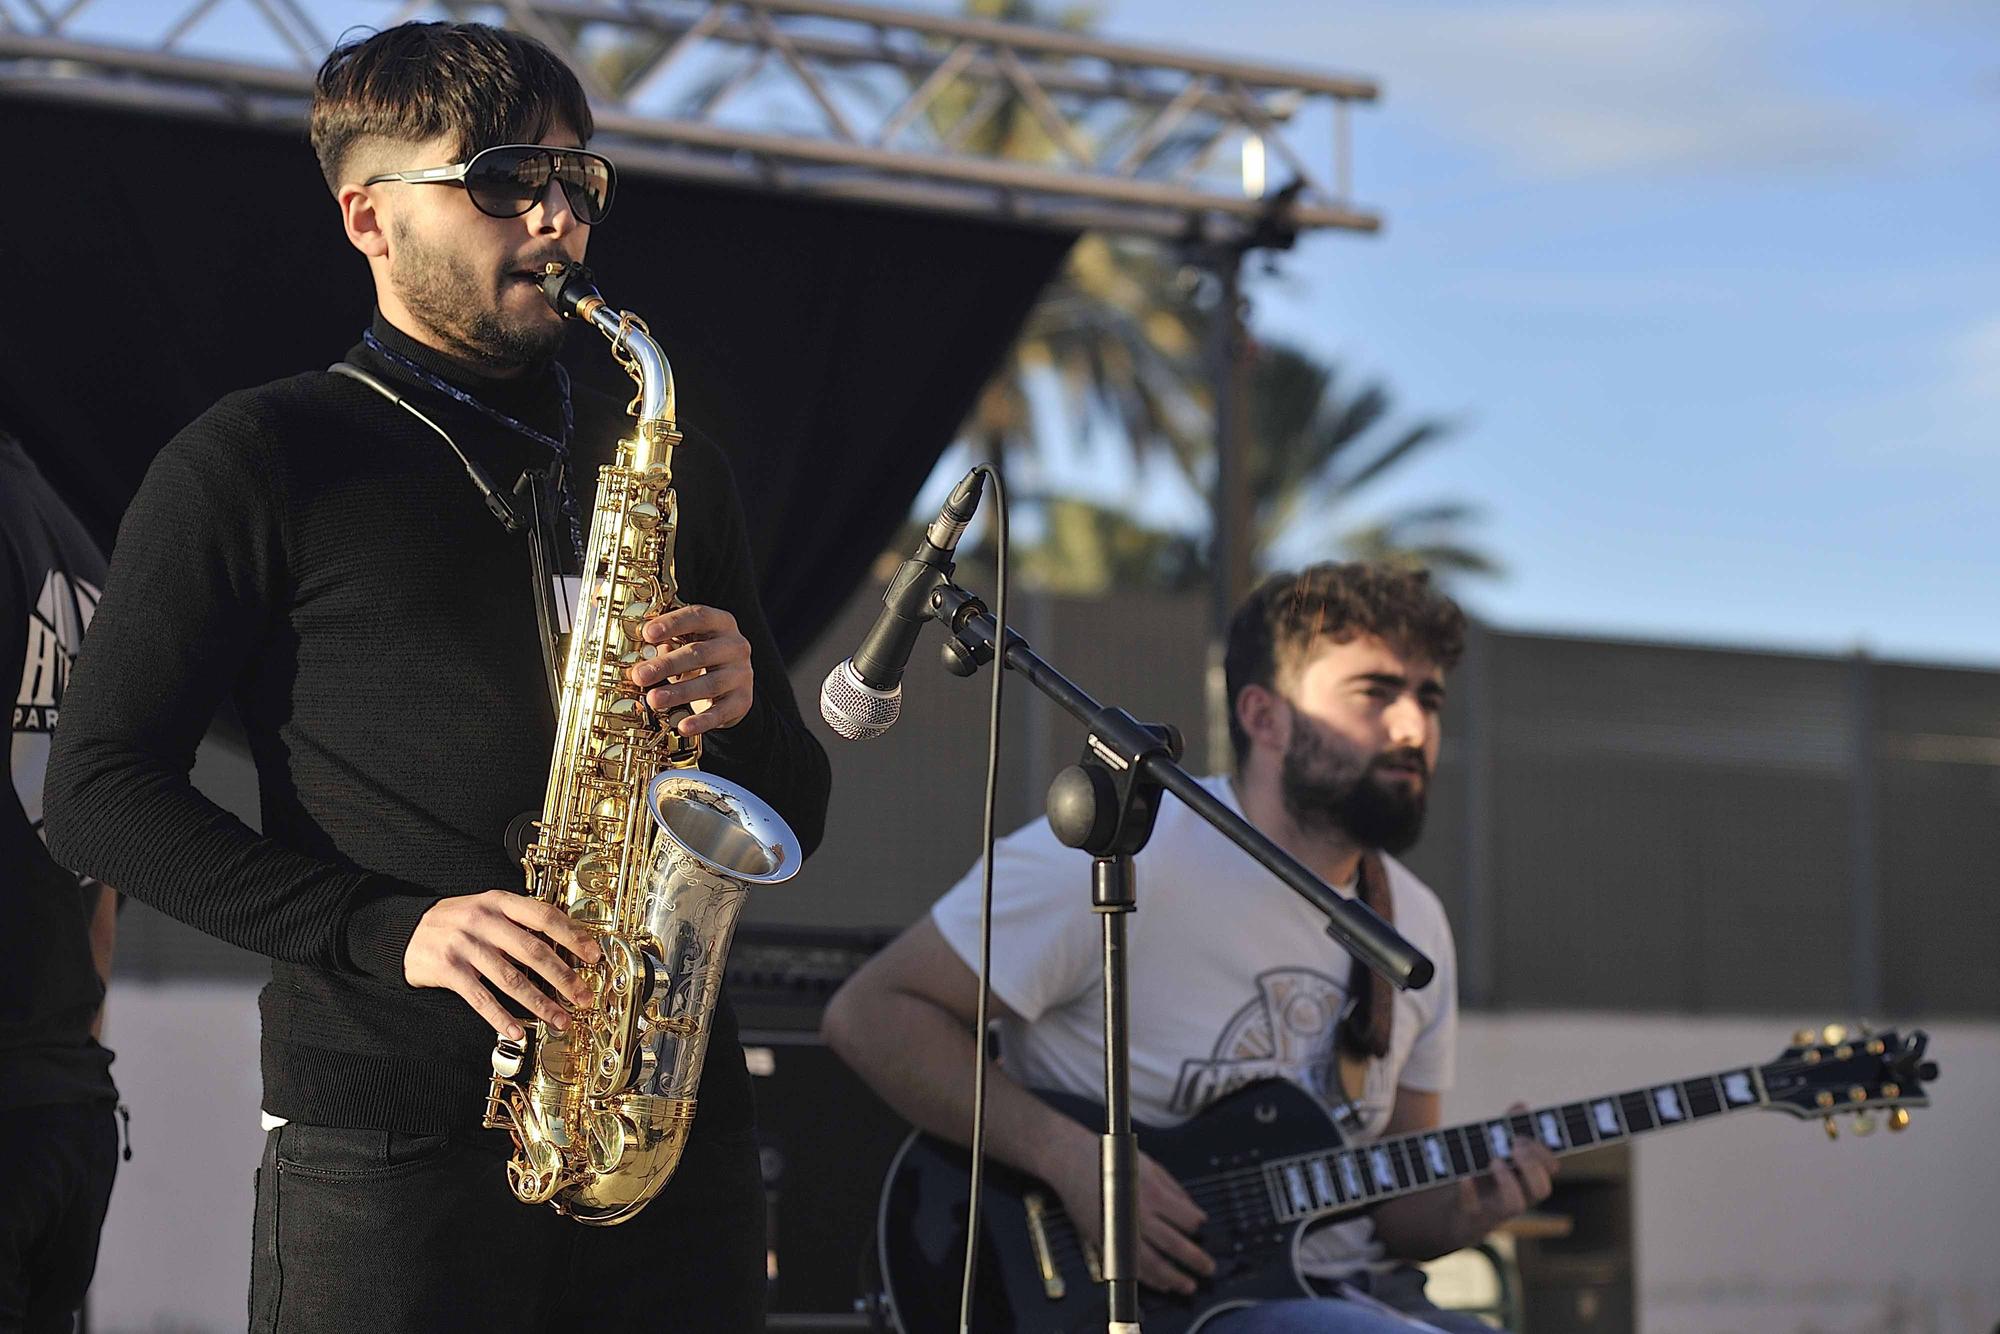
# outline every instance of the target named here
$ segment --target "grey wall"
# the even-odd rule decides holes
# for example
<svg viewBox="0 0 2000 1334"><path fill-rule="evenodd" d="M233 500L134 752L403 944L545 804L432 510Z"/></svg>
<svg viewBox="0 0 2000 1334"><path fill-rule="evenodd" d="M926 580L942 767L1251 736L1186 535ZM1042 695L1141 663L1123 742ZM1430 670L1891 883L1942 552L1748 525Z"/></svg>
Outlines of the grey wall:
<svg viewBox="0 0 2000 1334"><path fill-rule="evenodd" d="M1429 835L1409 859L1443 897L1458 928L1466 1001L1473 1006L1732 1013L2000 1014L1993 954L2000 931L2000 672L1480 631L1455 677ZM977 856L989 677L954 679L936 665L936 630L928 632L906 681L903 721L874 743L841 742L816 719L818 681L860 639L879 602L873 590L863 592L794 672L800 699L833 757L835 784L828 839L797 882L753 898L746 922L897 927L911 920ZM1146 719L1180 722L1199 762L1206 601L1135 594L1098 602L1017 598L1014 626L1082 686ZM1079 750L1080 729L1011 678L1000 810L1003 830L1038 815L1046 780ZM128 976L255 975L263 965L132 907L122 937L119 970ZM225 804L254 816L252 788L240 760L209 749L196 777ZM990 572L967 568L968 587L991 588Z"/></svg>

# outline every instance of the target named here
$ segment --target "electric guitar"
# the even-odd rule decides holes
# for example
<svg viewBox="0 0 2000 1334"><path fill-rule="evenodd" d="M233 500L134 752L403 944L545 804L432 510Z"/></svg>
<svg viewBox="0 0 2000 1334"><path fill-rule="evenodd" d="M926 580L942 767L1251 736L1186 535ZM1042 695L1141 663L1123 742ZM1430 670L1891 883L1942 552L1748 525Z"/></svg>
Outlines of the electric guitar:
<svg viewBox="0 0 2000 1334"><path fill-rule="evenodd" d="M1832 1135L1835 1114L1855 1114L1870 1129L1876 1112L1887 1112L1891 1131L1908 1125L1909 1108L1928 1104L1923 1082L1937 1077L1924 1032L1854 1035L1830 1025L1822 1035L1803 1030L1776 1060L1502 1117L1346 1147L1322 1105L1288 1082L1266 1079L1219 1100L1179 1128L1138 1130L1140 1149L1165 1166L1209 1215L1196 1238L1218 1266L1190 1297L1139 1289L1146 1334L1192 1334L1221 1312L1268 1299L1313 1295L1297 1265L1297 1244L1307 1226L1397 1197L1477 1175L1531 1137L1559 1156L1741 1111L1767 1108L1824 1120ZM1105 1328L1106 1302L1097 1255L1081 1239L1054 1191L1026 1175L988 1164L973 1329L1001 1334L1080 1334ZM903 1334L940 1334L957 1328L969 1185L969 1159L965 1149L920 1132L908 1137L889 1168L879 1204L878 1240L883 1306ZM1101 1129L1102 1107L1081 1098L1042 1092L1042 1099L1079 1122Z"/></svg>

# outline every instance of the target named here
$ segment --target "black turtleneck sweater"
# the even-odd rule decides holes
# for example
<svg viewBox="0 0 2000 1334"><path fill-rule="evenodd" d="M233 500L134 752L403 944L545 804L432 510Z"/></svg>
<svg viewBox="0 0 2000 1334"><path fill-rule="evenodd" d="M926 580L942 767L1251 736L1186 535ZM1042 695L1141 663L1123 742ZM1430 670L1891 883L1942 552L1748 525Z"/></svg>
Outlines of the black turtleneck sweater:
<svg viewBox="0 0 2000 1334"><path fill-rule="evenodd" d="M454 992L408 986L402 956L418 920L440 897L522 886L521 870L502 847L507 823L542 804L554 738L525 537L505 533L443 440L365 385L321 370L228 395L162 449L123 519L103 599L67 694L46 784L46 831L55 858L210 934L272 958L272 981L262 994L264 1109L299 1122L437 1133L476 1125L486 1092L492 1031ZM727 461L693 431L673 459L680 514L676 553L682 600L730 610L752 645L756 703L738 726L705 736L703 768L751 787L789 821L809 851L819 842L830 787L827 759L806 728L758 602L740 502ZM393 360L359 344L347 357L397 388L447 430L503 488L552 457L548 448L426 385ZM261 834L203 798L188 779L197 744L225 696L239 708L260 778ZM492 407L559 439L562 420L553 370L483 380L401 334L378 315L372 329L384 345ZM713 1030L696 1129L740 1128L750 1122L750 1089L726 1003ZM596 470L631 424L622 404L577 387L574 454L581 507L587 516Z"/></svg>

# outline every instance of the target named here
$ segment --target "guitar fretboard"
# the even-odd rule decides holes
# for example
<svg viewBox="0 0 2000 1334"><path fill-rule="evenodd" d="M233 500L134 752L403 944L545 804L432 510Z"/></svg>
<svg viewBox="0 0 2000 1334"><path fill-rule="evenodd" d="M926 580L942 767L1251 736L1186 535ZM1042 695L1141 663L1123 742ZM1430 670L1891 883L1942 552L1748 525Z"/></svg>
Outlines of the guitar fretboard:
<svg viewBox="0 0 2000 1334"><path fill-rule="evenodd" d="M1343 1149L1276 1160L1263 1165L1262 1176L1277 1220L1288 1223L1381 1201L1485 1172L1496 1158L1511 1159L1516 1141L1531 1138L1559 1156L1623 1141L1634 1136L1761 1105L1767 1100L1758 1068L1743 1067L1572 1103L1555 1105L1495 1119L1397 1137Z"/></svg>

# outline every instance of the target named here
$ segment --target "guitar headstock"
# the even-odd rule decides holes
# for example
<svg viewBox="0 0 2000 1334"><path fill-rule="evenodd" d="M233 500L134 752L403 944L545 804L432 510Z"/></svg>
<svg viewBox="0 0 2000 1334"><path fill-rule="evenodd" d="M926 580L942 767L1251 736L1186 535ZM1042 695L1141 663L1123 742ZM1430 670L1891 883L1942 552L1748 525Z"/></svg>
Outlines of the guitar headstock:
<svg viewBox="0 0 2000 1334"><path fill-rule="evenodd" d="M1874 1113L1887 1112L1891 1131L1900 1131L1910 1123L1908 1108L1929 1104L1924 1082L1937 1078L1937 1063L1924 1059L1929 1036L1915 1029L1906 1037L1894 1031L1874 1033L1864 1028L1853 1034L1837 1023L1819 1031L1801 1030L1776 1061L1759 1068L1770 1106L1803 1118L1824 1117L1829 1138L1837 1136L1836 1114L1853 1114L1855 1133L1866 1134L1874 1129Z"/></svg>

